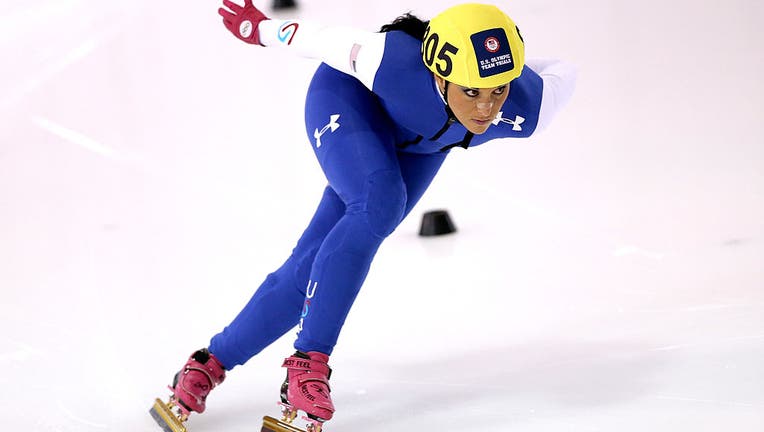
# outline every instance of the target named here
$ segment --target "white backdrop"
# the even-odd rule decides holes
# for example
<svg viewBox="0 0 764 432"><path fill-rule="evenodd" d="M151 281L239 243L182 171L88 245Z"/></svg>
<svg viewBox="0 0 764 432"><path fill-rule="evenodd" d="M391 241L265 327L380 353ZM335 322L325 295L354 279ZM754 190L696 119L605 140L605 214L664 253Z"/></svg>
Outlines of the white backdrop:
<svg viewBox="0 0 764 432"><path fill-rule="evenodd" d="M520 24L530 57L559 57L579 66L579 83L572 103L545 134L527 140L499 141L466 151L455 150L420 205L383 246L332 356L334 397L338 412L326 431L438 430L543 431L761 431L764 427L764 138L761 131L764 5L753 0L691 1L518 0L497 3ZM157 430L147 411L186 358L233 318L265 276L287 256L317 204L324 182L302 125L304 94L316 62L237 42L220 24L216 2L45 0L30 3L0 0L0 386L0 425L11 431L116 431ZM243 367L235 369L209 399L207 413L189 420L190 431L258 431L261 415L275 415L282 357L291 353L292 332ZM407 10L426 18L456 2L305 0L296 16L373 30ZM448 208L460 232L444 238L421 239L416 234L422 211Z"/></svg>

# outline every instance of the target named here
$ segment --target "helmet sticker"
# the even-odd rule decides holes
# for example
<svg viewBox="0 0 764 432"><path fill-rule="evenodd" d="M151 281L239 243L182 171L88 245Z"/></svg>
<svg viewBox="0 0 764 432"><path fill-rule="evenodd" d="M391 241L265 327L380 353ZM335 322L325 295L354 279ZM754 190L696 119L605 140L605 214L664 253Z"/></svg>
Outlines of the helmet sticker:
<svg viewBox="0 0 764 432"><path fill-rule="evenodd" d="M489 52L494 53L498 52L500 48L500 43L497 38L493 37L489 37L485 42L485 47Z"/></svg>
<svg viewBox="0 0 764 432"><path fill-rule="evenodd" d="M471 39L476 56L477 64L480 77L488 77L513 70L515 67L513 56L507 36L504 30L500 28L495 28L476 33L471 36Z"/></svg>

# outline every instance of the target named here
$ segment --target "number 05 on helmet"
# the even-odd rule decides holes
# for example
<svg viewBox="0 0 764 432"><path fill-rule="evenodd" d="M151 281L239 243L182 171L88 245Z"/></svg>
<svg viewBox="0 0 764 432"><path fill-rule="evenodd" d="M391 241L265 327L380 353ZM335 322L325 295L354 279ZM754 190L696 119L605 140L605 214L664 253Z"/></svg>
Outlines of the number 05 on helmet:
<svg viewBox="0 0 764 432"><path fill-rule="evenodd" d="M447 9L433 18L430 22L423 40L421 53L425 64L432 72L450 82L464 87L475 88L493 88L507 84L521 74L524 64L524 42L515 23L503 12L493 5L479 4L462 4Z"/></svg>

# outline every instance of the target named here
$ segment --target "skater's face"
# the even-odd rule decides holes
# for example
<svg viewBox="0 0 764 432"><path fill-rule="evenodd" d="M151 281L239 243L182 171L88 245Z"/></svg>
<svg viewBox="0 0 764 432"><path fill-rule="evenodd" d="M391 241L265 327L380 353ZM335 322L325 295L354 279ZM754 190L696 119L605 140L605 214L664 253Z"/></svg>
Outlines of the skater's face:
<svg viewBox="0 0 764 432"><path fill-rule="evenodd" d="M477 135L484 133L490 126L492 122L497 116L509 93L509 84L491 88L475 88L463 87L452 83L448 83L448 89L446 93L446 81L435 74L436 82L442 94L446 94L447 101L457 120L465 126L467 130Z"/></svg>

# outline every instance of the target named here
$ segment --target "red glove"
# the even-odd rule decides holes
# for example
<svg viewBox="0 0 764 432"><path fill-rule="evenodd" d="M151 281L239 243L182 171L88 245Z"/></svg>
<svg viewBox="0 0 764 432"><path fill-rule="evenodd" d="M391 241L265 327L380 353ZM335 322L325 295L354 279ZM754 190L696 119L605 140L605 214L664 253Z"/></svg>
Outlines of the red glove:
<svg viewBox="0 0 764 432"><path fill-rule="evenodd" d="M248 43L261 45L258 29L258 26L261 21L269 19L261 11L254 7L251 0L244 0L244 7L240 6L229 0L223 0L223 4L231 11L221 7L218 11L223 18L223 22L226 28L234 34L238 38Z"/></svg>

